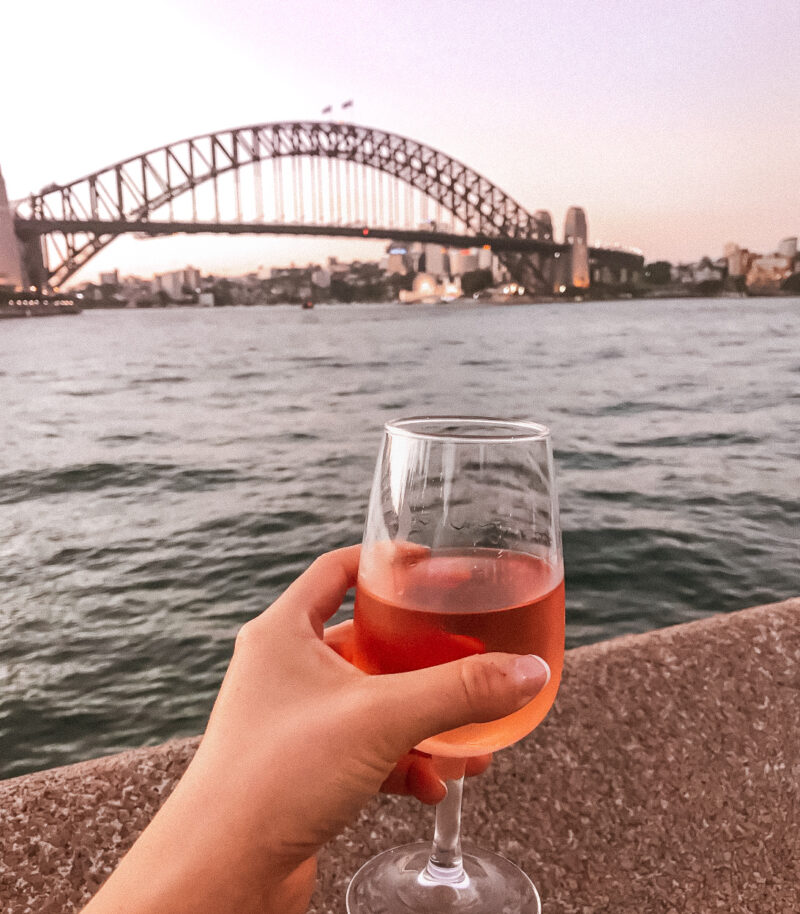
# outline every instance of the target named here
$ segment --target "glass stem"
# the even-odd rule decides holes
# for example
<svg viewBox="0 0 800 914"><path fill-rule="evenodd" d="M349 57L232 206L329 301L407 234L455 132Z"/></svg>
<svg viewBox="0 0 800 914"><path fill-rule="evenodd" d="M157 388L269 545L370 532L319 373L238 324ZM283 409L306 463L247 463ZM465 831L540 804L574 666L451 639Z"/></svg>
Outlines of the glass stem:
<svg viewBox="0 0 800 914"><path fill-rule="evenodd" d="M436 807L435 831L431 855L426 868L426 874L436 882L448 884L462 882L466 877L462 863L460 835L461 819L461 809L464 779L463 775L458 778L446 781L447 793L445 797Z"/></svg>

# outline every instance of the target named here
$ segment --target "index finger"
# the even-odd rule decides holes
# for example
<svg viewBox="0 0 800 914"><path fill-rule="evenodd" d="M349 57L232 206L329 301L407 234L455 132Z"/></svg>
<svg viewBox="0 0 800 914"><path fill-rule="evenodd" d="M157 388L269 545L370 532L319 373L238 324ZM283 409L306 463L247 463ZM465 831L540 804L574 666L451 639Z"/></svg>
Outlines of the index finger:
<svg viewBox="0 0 800 914"><path fill-rule="evenodd" d="M316 559L308 569L287 588L271 607L272 614L277 612L290 618L305 618L309 620L318 636L323 637L323 623L336 612L348 590L356 584L361 546L355 545L326 553Z"/></svg>

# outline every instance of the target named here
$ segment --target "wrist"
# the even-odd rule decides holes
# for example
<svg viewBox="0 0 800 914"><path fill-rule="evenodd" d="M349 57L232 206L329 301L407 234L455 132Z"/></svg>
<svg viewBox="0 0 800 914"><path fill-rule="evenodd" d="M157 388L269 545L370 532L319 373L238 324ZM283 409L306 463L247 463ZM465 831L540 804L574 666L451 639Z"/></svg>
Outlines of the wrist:
<svg viewBox="0 0 800 914"><path fill-rule="evenodd" d="M85 914L108 914L123 911L129 914L304 914L313 891L316 862L314 857L298 862L265 841L268 825L262 820L258 829L251 810L229 808L224 788L210 796L208 785L219 784L205 771L198 776L191 765L181 781L107 881L85 909Z"/></svg>

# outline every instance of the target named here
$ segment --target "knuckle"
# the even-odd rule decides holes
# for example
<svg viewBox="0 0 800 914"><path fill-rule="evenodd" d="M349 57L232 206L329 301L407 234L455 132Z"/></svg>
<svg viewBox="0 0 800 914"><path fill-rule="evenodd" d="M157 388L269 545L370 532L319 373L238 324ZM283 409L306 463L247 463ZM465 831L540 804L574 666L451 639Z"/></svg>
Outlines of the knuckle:
<svg viewBox="0 0 800 914"><path fill-rule="evenodd" d="M328 563L329 553L324 553L314 558L311 564L310 568L320 571L324 571Z"/></svg>
<svg viewBox="0 0 800 914"><path fill-rule="evenodd" d="M345 570L342 566L336 551L323 554L314 559L309 570L327 584L338 587L345 587L347 576Z"/></svg>
<svg viewBox="0 0 800 914"><path fill-rule="evenodd" d="M250 648L256 639L256 634L254 620L250 620L242 625L238 631L235 639L234 648L235 652L239 653Z"/></svg>
<svg viewBox="0 0 800 914"><path fill-rule="evenodd" d="M335 571L336 563L331 553L325 553L315 558L309 567L309 570L322 578L330 577Z"/></svg>
<svg viewBox="0 0 800 914"><path fill-rule="evenodd" d="M504 678L502 673L495 664L478 655L466 658L461 667L460 682L466 704L476 721L485 721L493 718L496 713L495 709L498 703L498 697L501 692Z"/></svg>

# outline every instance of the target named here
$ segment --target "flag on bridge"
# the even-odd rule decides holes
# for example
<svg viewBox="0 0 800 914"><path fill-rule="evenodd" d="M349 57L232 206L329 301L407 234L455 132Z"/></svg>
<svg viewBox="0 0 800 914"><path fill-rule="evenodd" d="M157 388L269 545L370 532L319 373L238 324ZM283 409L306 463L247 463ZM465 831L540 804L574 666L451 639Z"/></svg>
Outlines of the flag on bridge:
<svg viewBox="0 0 800 914"><path fill-rule="evenodd" d="M323 108L321 113L324 115L329 114L332 112L332 105L329 105Z"/></svg>
<svg viewBox="0 0 800 914"><path fill-rule="evenodd" d="M343 108L341 109L351 108L353 105L353 100L351 99L343 103L341 107Z"/></svg>

